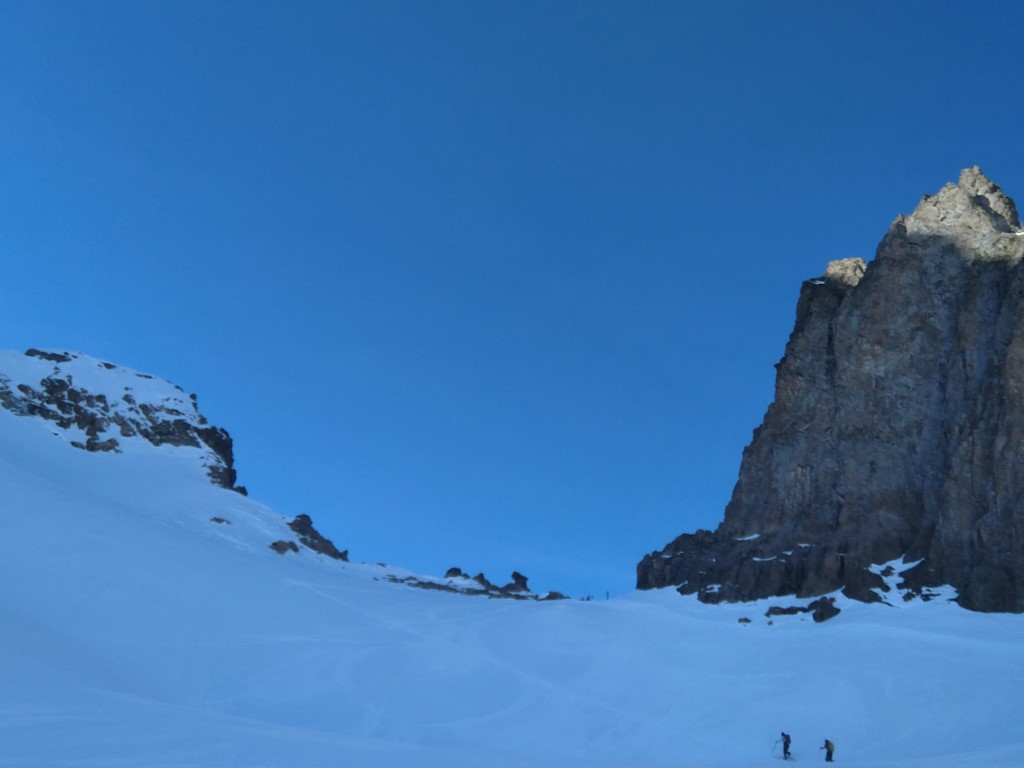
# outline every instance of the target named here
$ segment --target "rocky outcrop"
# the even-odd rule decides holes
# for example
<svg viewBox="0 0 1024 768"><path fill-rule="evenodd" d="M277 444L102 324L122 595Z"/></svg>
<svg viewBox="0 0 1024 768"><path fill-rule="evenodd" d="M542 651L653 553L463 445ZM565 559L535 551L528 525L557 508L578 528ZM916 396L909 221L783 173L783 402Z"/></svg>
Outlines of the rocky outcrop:
<svg viewBox="0 0 1024 768"><path fill-rule="evenodd" d="M771 617L787 615L810 614L815 622L821 623L835 617L841 612L839 608L835 606L835 598L821 597L805 606L771 606L765 613L766 617Z"/></svg>
<svg viewBox="0 0 1024 768"><path fill-rule="evenodd" d="M638 564L638 588L673 586L704 599L738 601L785 595L812 597L840 590L859 600L878 600L883 580L871 566L900 559L915 563L902 573L903 587L912 593L947 584L956 588L962 606L981 611L1024 611L1024 270L1024 240L1014 203L975 166L933 196L924 197L912 215L896 218L869 265L856 258L832 262L821 277L805 282L798 298L795 326L777 370L775 398L744 454L736 487L718 529L683 535Z"/></svg>
<svg viewBox="0 0 1024 768"><path fill-rule="evenodd" d="M298 535L300 543L315 552L344 562L348 562L348 551L339 551L332 541L322 536L313 525L310 516L301 513L289 523L289 527Z"/></svg>
<svg viewBox="0 0 1024 768"><path fill-rule="evenodd" d="M549 592L539 595L531 591L527 585L528 581L527 577L518 572L512 572L512 582L500 587L492 583L481 572L472 578L457 567L452 567L447 571L443 580L424 578L413 576L389 576L387 580L422 589L450 592L466 595L523 600L535 600L546 601L568 599L565 595L559 592Z"/></svg>
<svg viewBox="0 0 1024 768"><path fill-rule="evenodd" d="M279 554L285 555L289 552L299 552L298 546L294 541L278 540L269 545L270 548Z"/></svg>
<svg viewBox="0 0 1024 768"><path fill-rule="evenodd" d="M185 446L200 449L203 466L214 484L244 493L246 489L236 486L232 439L225 430L210 425L197 409L195 395L185 396L181 389L163 380L74 353L30 349L22 357L6 351L0 359L0 406L18 415L40 417L68 436L71 446L89 451L118 452L123 440L139 437L153 445Z"/></svg>

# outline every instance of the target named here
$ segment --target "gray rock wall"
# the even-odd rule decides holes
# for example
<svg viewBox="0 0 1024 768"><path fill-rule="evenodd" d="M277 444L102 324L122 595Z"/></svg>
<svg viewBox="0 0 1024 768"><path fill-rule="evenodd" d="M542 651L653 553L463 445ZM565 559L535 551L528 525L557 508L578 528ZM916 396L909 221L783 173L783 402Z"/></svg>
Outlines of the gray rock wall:
<svg viewBox="0 0 1024 768"><path fill-rule="evenodd" d="M923 198L913 215L896 219L869 265L856 258L830 263L823 277L805 282L800 292L795 327L777 369L776 396L743 456L738 483L717 531L683 535L638 564L639 588L673 585L709 600L744 600L781 595L814 596L841 589L857 599L875 600L883 581L866 567L900 558L921 563L904 574L911 591L948 583L958 588L963 606L986 611L1024 611L1024 319L1022 313L1024 239L1013 202L975 167L935 195Z"/></svg>

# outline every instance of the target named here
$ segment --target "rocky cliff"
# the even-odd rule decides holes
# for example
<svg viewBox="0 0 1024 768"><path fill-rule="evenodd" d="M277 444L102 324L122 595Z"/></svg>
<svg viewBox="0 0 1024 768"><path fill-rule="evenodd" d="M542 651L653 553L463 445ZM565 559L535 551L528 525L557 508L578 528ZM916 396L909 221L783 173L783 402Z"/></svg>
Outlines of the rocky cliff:
<svg viewBox="0 0 1024 768"><path fill-rule="evenodd" d="M870 265L857 258L830 263L823 276L804 282L798 299L795 326L777 370L775 398L744 454L736 487L718 529L682 535L638 564L639 589L673 585L706 601L737 601L785 595L812 597L840 590L860 600L889 599L887 572L901 574L904 594L928 596L929 588L952 584L963 607L985 611L1024 611L1024 270L1024 238L1014 203L975 166L933 196L924 197L912 215L895 219Z"/></svg>

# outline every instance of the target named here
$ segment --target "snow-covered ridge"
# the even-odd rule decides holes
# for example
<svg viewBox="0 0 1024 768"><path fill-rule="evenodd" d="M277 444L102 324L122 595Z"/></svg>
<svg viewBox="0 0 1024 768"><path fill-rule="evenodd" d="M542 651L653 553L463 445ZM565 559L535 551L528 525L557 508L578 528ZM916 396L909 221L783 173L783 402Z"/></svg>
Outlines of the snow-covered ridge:
<svg viewBox="0 0 1024 768"><path fill-rule="evenodd" d="M75 448L94 453L169 451L206 475L215 485L246 493L245 488L235 486L232 440L226 430L210 425L198 410L196 395L187 395L182 388L166 380L75 352L31 349L24 353L0 349L0 406L18 416L41 419L54 437ZM560 599L561 593L536 594L526 586L526 577L514 572L512 583L501 587L490 583L482 575L440 578L415 574L388 566L375 569L376 577L422 589L525 600ZM339 550L315 528L309 516L302 513L287 523L283 517L271 514L272 524L260 523L258 535L249 543L285 555L300 552L300 547L341 562L348 562L348 552ZM237 538L239 530L230 514L200 519L200 528L218 528L222 536Z"/></svg>
<svg viewBox="0 0 1024 768"><path fill-rule="evenodd" d="M133 443L196 449L198 462L215 484L230 488L236 486L231 438L225 430L210 425L197 409L196 398L168 381L74 352L30 349L25 354L0 349L0 406L18 415L45 418L56 436L66 438L72 446L89 451L120 452Z"/></svg>

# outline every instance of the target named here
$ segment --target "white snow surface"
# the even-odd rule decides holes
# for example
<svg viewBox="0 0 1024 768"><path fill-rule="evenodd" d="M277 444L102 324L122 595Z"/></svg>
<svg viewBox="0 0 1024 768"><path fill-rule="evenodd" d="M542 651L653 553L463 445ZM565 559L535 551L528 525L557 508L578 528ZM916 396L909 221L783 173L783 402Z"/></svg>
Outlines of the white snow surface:
<svg viewBox="0 0 1024 768"><path fill-rule="evenodd" d="M341 563L310 552L275 554L271 541L295 538L280 515L255 501L210 484L189 450L152 446L137 437L124 453L90 453L73 448L42 420L0 411L0 489L3 550L0 565L0 766L119 768L287 767L462 768L700 768L777 765L779 731L790 732L797 761L821 761L823 739L834 740L838 765L962 768L1024 765L1024 726L1018 708L1024 683L1024 616L967 613L945 599L868 605L837 599L843 613L820 626L806 615L764 618L769 603L708 606L669 590L637 593L608 601L523 602L423 591L384 580L384 566ZM321 531L343 548L345 531Z"/></svg>

